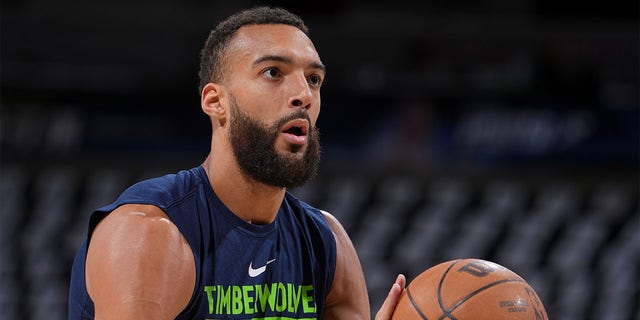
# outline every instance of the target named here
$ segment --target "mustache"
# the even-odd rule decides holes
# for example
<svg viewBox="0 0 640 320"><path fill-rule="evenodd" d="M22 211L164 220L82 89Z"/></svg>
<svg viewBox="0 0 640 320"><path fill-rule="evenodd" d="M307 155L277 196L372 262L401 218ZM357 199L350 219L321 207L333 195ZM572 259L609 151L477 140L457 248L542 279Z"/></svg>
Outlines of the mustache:
<svg viewBox="0 0 640 320"><path fill-rule="evenodd" d="M312 123L310 117L308 113L305 109L297 109L297 110L288 115L283 117L277 121L274 125L272 129L275 131L279 131L280 127L281 128L287 123L293 120L299 119L303 119L308 121L310 125L310 127ZM313 126L309 128L311 129L309 130L316 130L315 126Z"/></svg>

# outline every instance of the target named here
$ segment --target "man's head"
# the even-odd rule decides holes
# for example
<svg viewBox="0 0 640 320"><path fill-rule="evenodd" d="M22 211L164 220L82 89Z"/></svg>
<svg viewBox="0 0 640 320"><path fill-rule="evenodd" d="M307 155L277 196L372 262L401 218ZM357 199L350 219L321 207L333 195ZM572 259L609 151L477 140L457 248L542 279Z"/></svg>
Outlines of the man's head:
<svg viewBox="0 0 640 320"><path fill-rule="evenodd" d="M325 74L325 69L302 21L296 16L284 10L261 7L241 12L220 23L206 42L202 52L201 87L201 102L203 110L210 117L213 127L212 153L225 156L216 158L235 162L245 176L267 185L281 187L293 187L301 185L315 174L320 154L317 130L315 126L320 111L320 90Z"/></svg>
<svg viewBox="0 0 640 320"><path fill-rule="evenodd" d="M199 91L201 93L204 86L209 82L218 82L222 81L225 71L225 56L229 42L240 28L247 25L278 24L290 25L299 29L308 36L309 34L308 28L300 17L282 8L262 7L255 8L241 11L231 16L219 23L215 29L211 31L201 51L200 56L201 57L199 75L200 80Z"/></svg>

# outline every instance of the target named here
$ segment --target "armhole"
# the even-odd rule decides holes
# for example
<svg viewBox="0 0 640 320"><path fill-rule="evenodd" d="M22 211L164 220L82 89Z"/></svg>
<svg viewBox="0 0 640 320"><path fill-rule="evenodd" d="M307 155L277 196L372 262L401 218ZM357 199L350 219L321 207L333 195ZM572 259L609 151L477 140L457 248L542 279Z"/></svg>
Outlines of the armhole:
<svg viewBox="0 0 640 320"><path fill-rule="evenodd" d="M335 278L337 263L337 241L336 234L333 229L332 224L335 224L329 219L336 219L332 214L326 211L318 209L322 217L327 225L328 230L331 236L330 239L324 241L328 241L328 248L330 249L330 253L327 260L329 276L326 281L326 286L325 303L332 289Z"/></svg>

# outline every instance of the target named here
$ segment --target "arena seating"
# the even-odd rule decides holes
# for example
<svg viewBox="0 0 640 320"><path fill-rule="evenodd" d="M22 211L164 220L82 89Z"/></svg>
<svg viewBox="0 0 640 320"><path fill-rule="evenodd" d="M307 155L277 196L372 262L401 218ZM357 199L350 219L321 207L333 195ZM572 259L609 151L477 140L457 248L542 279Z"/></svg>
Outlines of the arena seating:
<svg viewBox="0 0 640 320"><path fill-rule="evenodd" d="M330 76L324 86L319 124L324 150L321 174L309 184L292 192L302 199L335 215L349 232L363 264L373 311L377 310L397 273L405 273L409 280L423 270L445 260L471 257L493 260L521 275L537 290L552 320L640 320L640 211L638 162L638 71L637 2L604 6L573 2L504 0L449 2L426 1L362 2L336 1L320 6L312 2L280 1L304 15ZM200 110L197 89L197 55L212 22L248 3L242 2L155 0L152 6L134 1L87 2L3 1L2 67L0 121L0 319L66 319L69 278L73 257L86 235L91 210L113 201L122 190L136 181L200 164L209 147L210 123Z"/></svg>
<svg viewBox="0 0 640 320"><path fill-rule="evenodd" d="M539 293L552 319L633 319L638 317L640 239L638 233L639 211L638 184L633 178L584 176L579 179L561 176L545 177L526 175L468 177L461 175L381 172L327 169L308 185L292 191L297 196L336 215L348 230L360 256L368 283L373 310L377 310L395 274L402 272L410 279L426 268L446 260L467 257L483 258L498 262L524 277ZM108 166L93 170L54 165L32 170L19 164L10 164L1 168L2 218L0 273L3 284L0 288L0 309L5 319L16 319L28 313L34 318L62 319L66 318L66 294L71 263L78 246L86 235L88 217L92 209L110 202L130 183L163 172L159 169L152 172L130 167Z"/></svg>

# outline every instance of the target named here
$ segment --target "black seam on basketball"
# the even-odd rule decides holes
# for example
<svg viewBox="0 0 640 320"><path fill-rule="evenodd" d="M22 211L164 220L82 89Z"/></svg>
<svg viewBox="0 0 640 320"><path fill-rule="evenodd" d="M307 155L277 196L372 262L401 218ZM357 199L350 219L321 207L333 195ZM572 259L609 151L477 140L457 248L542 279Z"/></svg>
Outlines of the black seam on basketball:
<svg viewBox="0 0 640 320"><path fill-rule="evenodd" d="M468 300L480 292L491 287L493 287L504 283L513 282L525 282L521 279L514 278L510 279L505 279L491 283L480 288L474 291L462 299L460 300L448 310L445 312L449 313L453 312L455 309Z"/></svg>
<svg viewBox="0 0 640 320"><path fill-rule="evenodd" d="M450 311L445 308L442 299L441 295L442 287L445 278L449 272L460 260L455 260L447 269L443 274L440 280L437 293L438 303L443 313L439 318L439 320L441 320L445 318L443 317L448 317L452 320L458 320L452 315L451 315Z"/></svg>
<svg viewBox="0 0 640 320"><path fill-rule="evenodd" d="M408 286L406 289L407 295L411 303L414 308L420 315L423 319L424 320L428 320L428 319L424 314L417 304L415 303Z"/></svg>

